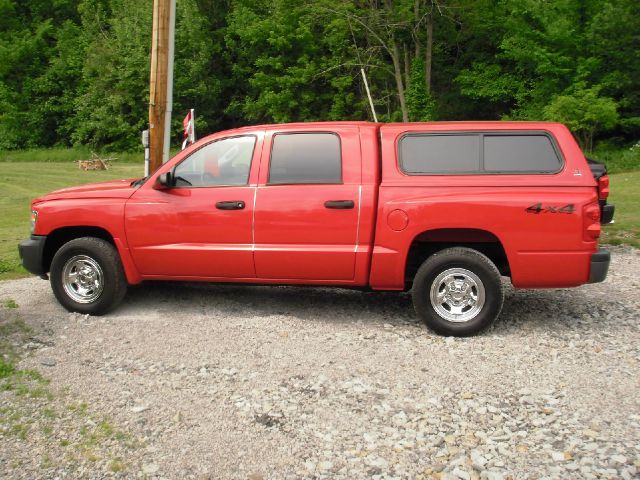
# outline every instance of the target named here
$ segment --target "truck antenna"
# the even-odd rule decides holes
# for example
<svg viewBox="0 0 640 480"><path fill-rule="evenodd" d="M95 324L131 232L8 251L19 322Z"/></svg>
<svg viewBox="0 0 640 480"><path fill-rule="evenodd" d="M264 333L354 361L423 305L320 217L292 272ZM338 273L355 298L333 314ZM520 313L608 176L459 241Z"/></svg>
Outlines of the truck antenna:
<svg viewBox="0 0 640 480"><path fill-rule="evenodd" d="M369 88L367 78L363 67L361 67L361 72L363 79L370 106L373 116L374 120L377 124L378 121L371 94Z"/></svg>

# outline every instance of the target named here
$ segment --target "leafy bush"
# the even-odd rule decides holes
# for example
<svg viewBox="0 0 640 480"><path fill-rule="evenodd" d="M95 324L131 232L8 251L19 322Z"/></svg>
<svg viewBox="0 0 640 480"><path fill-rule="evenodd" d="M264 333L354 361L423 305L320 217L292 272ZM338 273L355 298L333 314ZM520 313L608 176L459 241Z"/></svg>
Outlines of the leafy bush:
<svg viewBox="0 0 640 480"><path fill-rule="evenodd" d="M605 146L595 149L593 153L588 156L605 164L609 173L616 173L640 170L640 140L628 148L613 148Z"/></svg>

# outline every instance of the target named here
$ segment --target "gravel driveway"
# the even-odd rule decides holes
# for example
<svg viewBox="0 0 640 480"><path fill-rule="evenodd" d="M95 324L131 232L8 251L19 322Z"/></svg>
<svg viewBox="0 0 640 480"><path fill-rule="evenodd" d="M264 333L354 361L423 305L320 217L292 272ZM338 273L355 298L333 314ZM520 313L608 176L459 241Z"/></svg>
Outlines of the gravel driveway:
<svg viewBox="0 0 640 480"><path fill-rule="evenodd" d="M1 308L0 315L20 317L34 329L20 368L35 368L51 380L49 397L21 400L16 392L0 392L0 412L14 411L25 401L27 433L0 437L0 478L52 478L66 473L71 478L131 477L268 479L273 478L484 478L639 478L640 455L640 251L616 247L607 282L569 290L509 291L500 321L484 335L465 339L437 337L417 322L408 294L366 293L346 290L161 283L132 287L121 308L104 317L91 317L67 313L55 301L47 282L33 278L0 283L0 300L14 299L19 309Z"/></svg>

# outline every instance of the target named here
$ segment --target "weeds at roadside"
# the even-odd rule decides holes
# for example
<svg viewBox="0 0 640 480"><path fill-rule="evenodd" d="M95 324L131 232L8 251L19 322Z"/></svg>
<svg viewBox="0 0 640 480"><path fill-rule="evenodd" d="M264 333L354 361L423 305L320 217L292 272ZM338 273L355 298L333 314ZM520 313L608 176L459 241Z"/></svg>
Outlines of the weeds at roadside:
<svg viewBox="0 0 640 480"><path fill-rule="evenodd" d="M126 464L121 457L114 457L109 452L109 447L115 443L120 445L120 451L134 450L145 445L129 434L116 428L107 417L96 417L86 402L72 402L67 388L53 389L49 380L36 370L19 368L19 361L25 352L22 347L33 334L33 330L20 317L17 303L10 299L2 301L2 306L8 314L0 317L0 402L0 442L10 446L9 439L17 439L23 445L46 445L45 452L39 459L39 469L51 472L59 468L72 473L84 462L109 461L104 467L111 473L129 472L133 465ZM7 465L15 465L17 470L32 453L24 450L24 458L11 458Z"/></svg>
<svg viewBox="0 0 640 480"><path fill-rule="evenodd" d="M117 473L123 471L125 467L121 460L118 458L114 459L112 459L109 466L109 470L114 473Z"/></svg>
<svg viewBox="0 0 640 480"><path fill-rule="evenodd" d="M7 299L3 301L3 305L5 308L14 309L19 307L17 303L12 299Z"/></svg>

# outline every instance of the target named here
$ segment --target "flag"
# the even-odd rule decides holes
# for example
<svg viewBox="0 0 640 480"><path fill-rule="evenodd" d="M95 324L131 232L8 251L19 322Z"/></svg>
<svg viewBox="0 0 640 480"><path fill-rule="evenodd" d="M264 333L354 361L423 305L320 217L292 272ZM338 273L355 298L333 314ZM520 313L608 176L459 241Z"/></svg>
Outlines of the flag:
<svg viewBox="0 0 640 480"><path fill-rule="evenodd" d="M194 109L190 109L189 113L186 116L183 121L183 127L184 127L182 148L183 150L189 145L195 143L195 120Z"/></svg>

